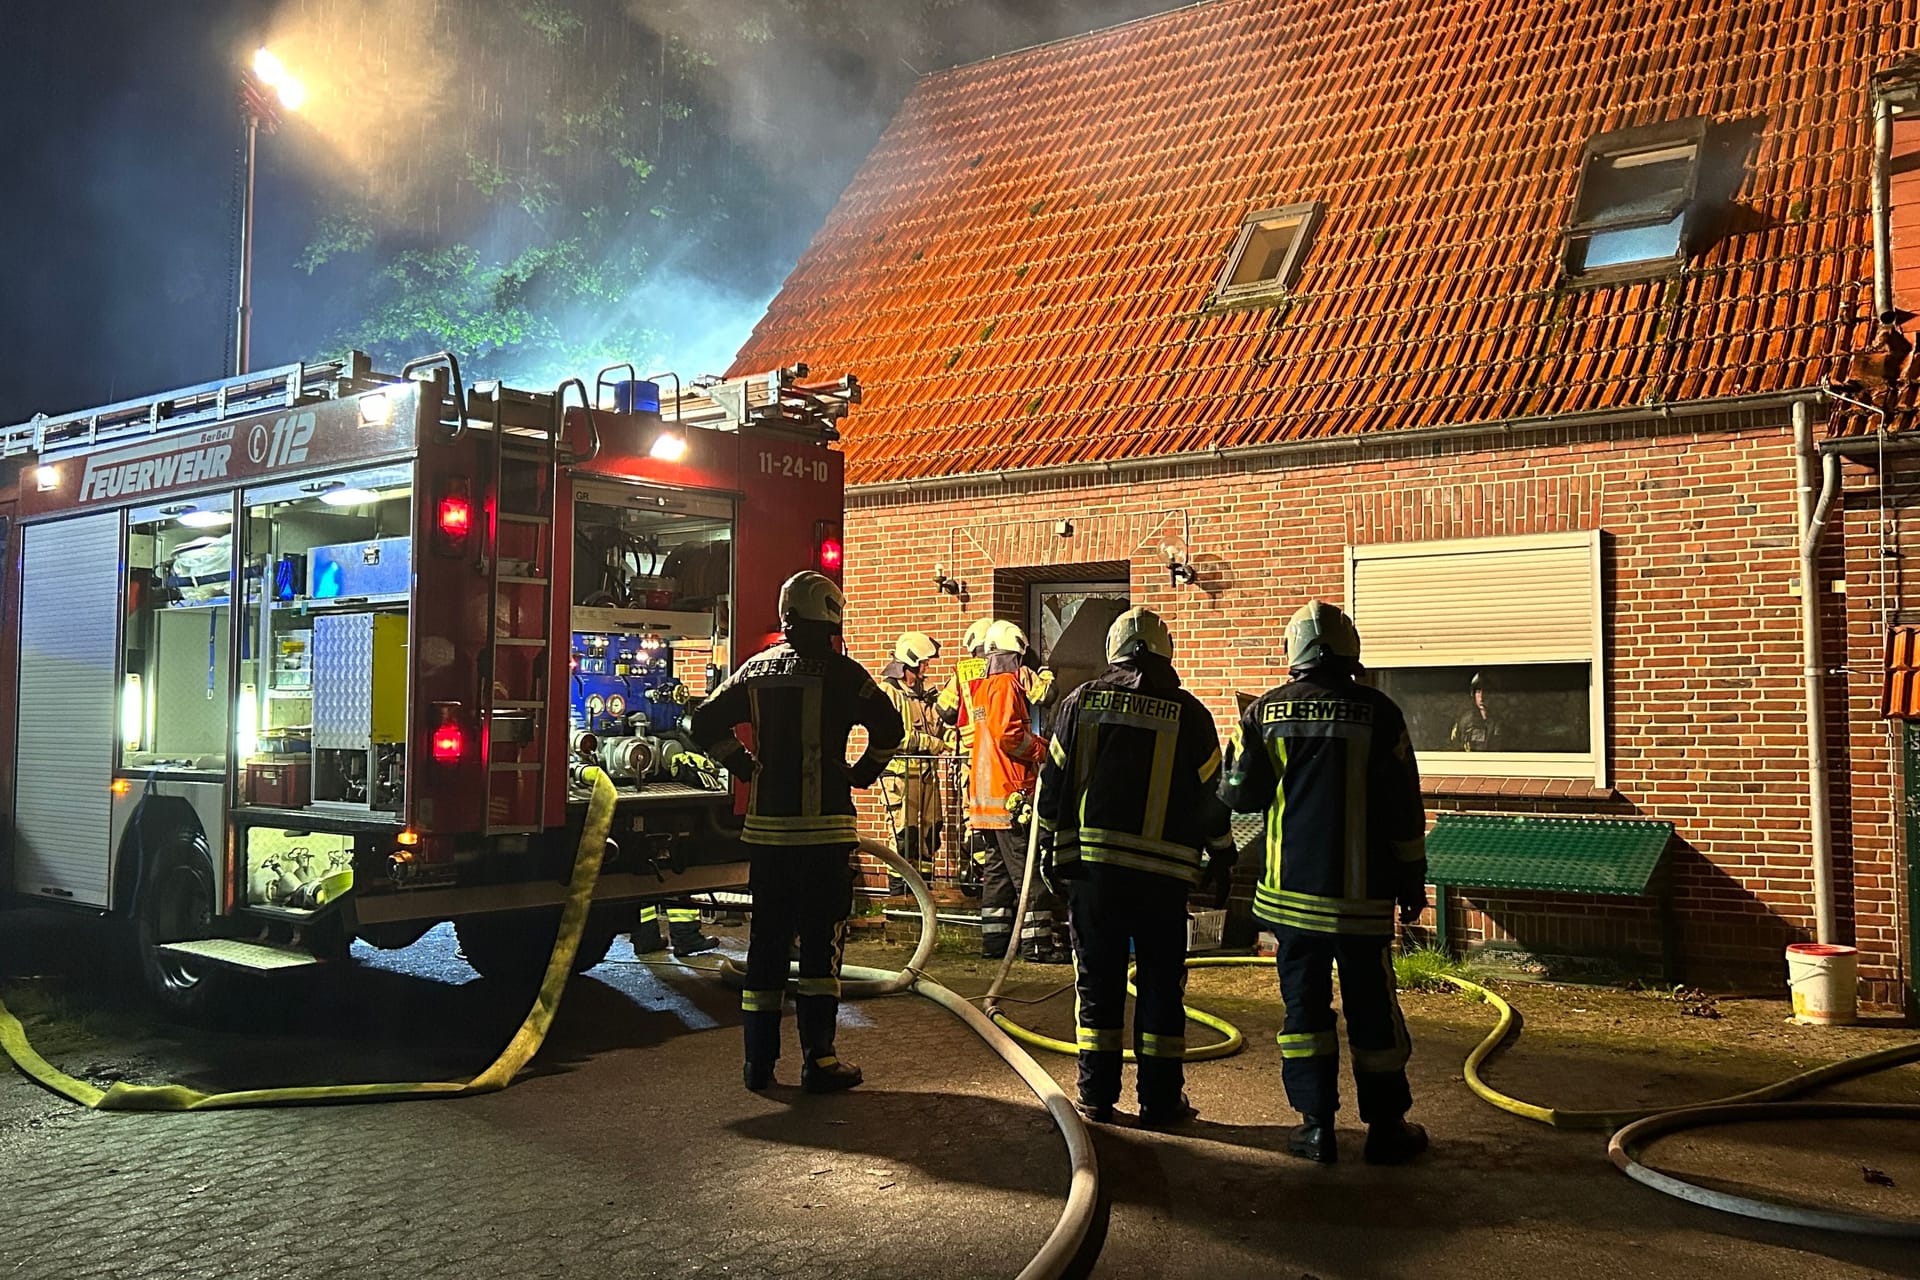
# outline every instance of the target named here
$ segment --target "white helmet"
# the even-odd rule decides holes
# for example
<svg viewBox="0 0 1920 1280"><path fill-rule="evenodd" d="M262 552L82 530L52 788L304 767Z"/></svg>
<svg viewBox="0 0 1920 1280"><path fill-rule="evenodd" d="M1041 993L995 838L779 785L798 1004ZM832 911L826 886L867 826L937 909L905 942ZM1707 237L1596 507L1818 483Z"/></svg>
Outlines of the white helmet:
<svg viewBox="0 0 1920 1280"><path fill-rule="evenodd" d="M1290 668L1308 667L1331 656L1358 661L1361 645L1359 633L1350 617L1338 608L1321 600L1312 600L1298 610L1289 622L1286 633L1288 663Z"/></svg>
<svg viewBox="0 0 1920 1280"><path fill-rule="evenodd" d="M893 651L893 660L906 667L919 668L940 654L940 644L926 634L918 632L906 632L899 637Z"/></svg>
<svg viewBox="0 0 1920 1280"><path fill-rule="evenodd" d="M984 645L987 635L995 620L990 618L980 618L969 624L963 635L962 642L963 648L971 653L977 651Z"/></svg>
<svg viewBox="0 0 1920 1280"><path fill-rule="evenodd" d="M987 631L984 642L987 650L993 653L1024 654L1028 647L1028 641L1022 629L1012 622L996 619Z"/></svg>
<svg viewBox="0 0 1920 1280"><path fill-rule="evenodd" d="M824 575L813 571L804 571L789 578L780 588L778 609L782 625L787 626L797 622L809 622L827 624L837 630L843 625L845 610L845 595L840 586Z"/></svg>
<svg viewBox="0 0 1920 1280"><path fill-rule="evenodd" d="M1164 621L1151 610L1137 607L1129 609L1118 616L1109 629L1106 639L1106 658L1109 663L1117 663L1135 655L1143 650L1171 660L1173 653L1173 642Z"/></svg>

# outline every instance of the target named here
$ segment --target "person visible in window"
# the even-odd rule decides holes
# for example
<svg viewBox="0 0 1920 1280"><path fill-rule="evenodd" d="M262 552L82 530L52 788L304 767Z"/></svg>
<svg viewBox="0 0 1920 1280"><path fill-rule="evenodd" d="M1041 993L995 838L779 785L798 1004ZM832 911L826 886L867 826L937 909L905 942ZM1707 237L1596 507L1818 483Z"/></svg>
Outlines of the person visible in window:
<svg viewBox="0 0 1920 1280"><path fill-rule="evenodd" d="M742 1008L745 1045L744 1083L755 1092L771 1086L780 1049L780 1022L792 943L797 931L800 948L796 1020L803 1052L801 1088L818 1094L861 1084L860 1069L839 1060L834 1048L846 919L851 911L853 873L850 856L858 841L852 789L870 787L880 776L904 734L900 715L860 664L834 649L842 628L846 600L840 587L822 574L803 571L783 584L778 601L784 640L755 655L694 710L690 735L698 746L751 788L742 839L750 851L750 884L754 905ZM867 729L867 749L851 767L844 762L847 742L855 724ZM740 724L752 725L755 758L735 734Z"/></svg>
<svg viewBox="0 0 1920 1280"><path fill-rule="evenodd" d="M1338 1054L1331 973L1337 963L1361 1118L1369 1125L1364 1155L1370 1163L1399 1163L1427 1148L1426 1130L1404 1120L1412 1102L1406 1071L1411 1042L1397 1000L1391 952L1396 902L1402 922L1411 923L1425 907L1425 817L1415 760L1402 711L1386 694L1358 683L1361 638L1345 612L1316 599L1297 611L1286 630L1290 681L1255 700L1240 717L1234 761L1222 784L1221 797L1233 811L1267 814L1266 866L1255 893L1254 915L1275 927L1278 977L1286 1015L1280 1040L1284 1089L1304 1121L1289 1134L1289 1154L1327 1164L1337 1159Z"/></svg>
<svg viewBox="0 0 1920 1280"><path fill-rule="evenodd" d="M1485 752L1501 750L1502 726L1490 714L1487 703L1487 689L1483 673L1476 672L1470 681L1471 701L1455 721L1450 732L1450 741L1454 749L1471 752Z"/></svg>

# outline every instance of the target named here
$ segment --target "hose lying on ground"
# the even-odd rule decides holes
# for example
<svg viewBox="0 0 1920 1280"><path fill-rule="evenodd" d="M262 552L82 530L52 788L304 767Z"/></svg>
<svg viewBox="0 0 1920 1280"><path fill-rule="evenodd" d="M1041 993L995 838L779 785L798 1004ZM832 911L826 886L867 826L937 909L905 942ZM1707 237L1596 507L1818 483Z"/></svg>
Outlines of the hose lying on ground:
<svg viewBox="0 0 1920 1280"><path fill-rule="evenodd" d="M1018 1024L999 1009L1002 992L1020 948L1020 938L1037 873L1039 824L1036 820L1029 823L1027 859L1014 916L1014 933L983 1001L983 1010L996 1026L1023 1043L1060 1054L1078 1055L1078 1044L1049 1037ZM1229 1057L1244 1048L1244 1036L1235 1025L1207 1012L1182 1005L1187 1019L1221 1033L1222 1040L1184 1050L1182 1059L1189 1062ZM1188 957L1186 967L1248 963L1271 964L1265 957ZM1127 993L1136 996L1133 966L1129 966ZM1136 1061L1133 1049L1123 1050L1123 1061Z"/></svg>
<svg viewBox="0 0 1920 1280"><path fill-rule="evenodd" d="M1510 1004L1496 992L1462 977L1442 973L1439 979L1496 1009L1497 1022L1466 1059L1462 1075L1476 1096L1510 1114L1558 1128L1612 1132L1608 1156L1624 1174L1646 1186L1697 1205L1760 1220L1885 1238L1920 1239L1920 1222L1788 1205L1706 1188L1645 1166L1636 1156L1641 1145L1669 1132L1712 1124L1797 1119L1920 1119L1920 1104L1785 1102L1819 1087L1876 1073L1920 1060L1920 1042L1892 1047L1802 1072L1769 1085L1722 1098L1678 1106L1612 1110L1578 1110L1547 1107L1514 1098L1488 1085L1479 1072L1516 1031L1518 1019ZM1062 1054L1078 1054L1077 1045L1022 1028L998 1009L998 1002L1018 948L1010 945L983 1003L993 1022L1024 1043ZM1187 1061L1229 1056L1244 1044L1241 1032L1223 1019L1186 1006L1187 1018L1221 1031L1227 1039L1186 1051ZM1037 862L1037 829L1030 835L1027 867L1015 916L1016 930L1024 924ZM1188 957L1186 967L1272 965L1272 959L1259 956ZM1135 993L1130 968L1128 991Z"/></svg>
<svg viewBox="0 0 1920 1280"><path fill-rule="evenodd" d="M1819 1087L1872 1074L1920 1060L1920 1042L1897 1046L1808 1070L1754 1090L1680 1106L1614 1110L1573 1110L1544 1107L1509 1096L1486 1083L1479 1070L1514 1033L1518 1017L1500 995L1464 978L1442 974L1441 979L1496 1008L1496 1024L1469 1055L1462 1073L1471 1091L1502 1111L1560 1129L1614 1130L1607 1149L1610 1160L1625 1174L1643 1185L1694 1204L1763 1221L1897 1239L1920 1239L1920 1222L1789 1205L1710 1189L1644 1166L1636 1156L1639 1146L1659 1136L1692 1127L1735 1122L1852 1118L1920 1120L1920 1104L1786 1101Z"/></svg>
<svg viewBox="0 0 1920 1280"><path fill-rule="evenodd" d="M533 1006L508 1044L492 1064L470 1080L287 1087L205 1094L179 1085L148 1086L116 1083L106 1091L54 1068L31 1047L21 1023L0 1002L0 1049L23 1073L50 1090L91 1109L129 1111L190 1111L350 1102L396 1101L467 1096L505 1089L540 1048L557 1013L591 903L614 808L616 790L602 771L588 770L593 789L554 946Z"/></svg>
<svg viewBox="0 0 1920 1280"><path fill-rule="evenodd" d="M1011 1038L966 999L922 973L937 940L937 906L917 869L880 842L862 839L860 850L888 866L907 883L921 910L922 932L910 961L898 971L861 966L842 966L842 997L861 998L909 991L926 997L956 1016L1006 1062L1041 1101L1066 1143L1070 1164L1070 1184L1065 1206L1045 1242L1019 1275L1020 1280L1054 1280L1064 1274L1080 1251L1092 1228L1098 1197L1097 1164L1090 1131L1059 1084ZM719 972L736 980L744 978L744 968L729 956Z"/></svg>

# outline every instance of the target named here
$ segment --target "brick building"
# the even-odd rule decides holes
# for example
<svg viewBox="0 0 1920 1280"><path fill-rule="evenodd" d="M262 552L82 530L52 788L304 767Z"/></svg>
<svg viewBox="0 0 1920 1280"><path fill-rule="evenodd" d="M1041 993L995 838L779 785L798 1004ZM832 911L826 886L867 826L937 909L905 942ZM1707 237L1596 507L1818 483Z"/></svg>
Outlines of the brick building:
<svg viewBox="0 0 1920 1280"><path fill-rule="evenodd" d="M868 395L847 423L850 647L873 660L909 625L954 642L967 619L989 612L1022 620L1043 645L1084 601L1123 597L1169 618L1187 682L1227 725L1235 695L1282 679L1284 618L1309 595L1341 601L1357 616L1375 676L1409 709L1432 809L1671 820L1683 972L1714 982L1777 983L1782 945L1815 931L1818 812L1831 830L1831 937L1860 946L1864 997L1886 1003L1907 997L1909 851L1899 787L1912 752L1881 702L1909 697L1902 672L1882 690L1890 636L1907 652L1904 446L1899 288L1903 238L1920 227L1920 171L1908 176L1901 54L1920 30L1920 0L1893 0L1868 11L1815 0L1590 6L1563 1L1217 0L928 77L914 90L740 354L741 370L803 352L818 374L859 373ZM1656 913L1630 900L1479 894L1456 900L1456 932L1544 951L1652 952ZM1802 550L1826 454L1838 480L1817 544L1810 629L1823 647L1810 698L1803 644ZM1824 800L1809 789L1813 740L1826 750Z"/></svg>

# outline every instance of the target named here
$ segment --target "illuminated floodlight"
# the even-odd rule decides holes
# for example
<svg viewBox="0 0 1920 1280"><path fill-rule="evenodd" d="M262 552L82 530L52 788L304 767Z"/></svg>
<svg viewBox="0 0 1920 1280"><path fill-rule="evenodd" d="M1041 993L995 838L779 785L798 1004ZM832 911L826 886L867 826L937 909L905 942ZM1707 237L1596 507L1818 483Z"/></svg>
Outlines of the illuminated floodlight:
<svg viewBox="0 0 1920 1280"><path fill-rule="evenodd" d="M306 98L305 85L288 71L276 54L262 46L256 52L253 62L253 71L262 83L274 90L282 105L291 111L299 111Z"/></svg>
<svg viewBox="0 0 1920 1280"><path fill-rule="evenodd" d="M649 456L658 461L677 462L684 458L688 449L688 443L685 435L672 431L661 431L655 438L649 450Z"/></svg>
<svg viewBox="0 0 1920 1280"><path fill-rule="evenodd" d="M319 494L319 500L326 505L342 507L365 505L377 502L381 499L376 492L363 488L340 485L325 490Z"/></svg>
<svg viewBox="0 0 1920 1280"><path fill-rule="evenodd" d="M225 511L190 508L176 516L177 523L184 527L198 529L207 529L221 527L231 524L232 518L231 514Z"/></svg>

